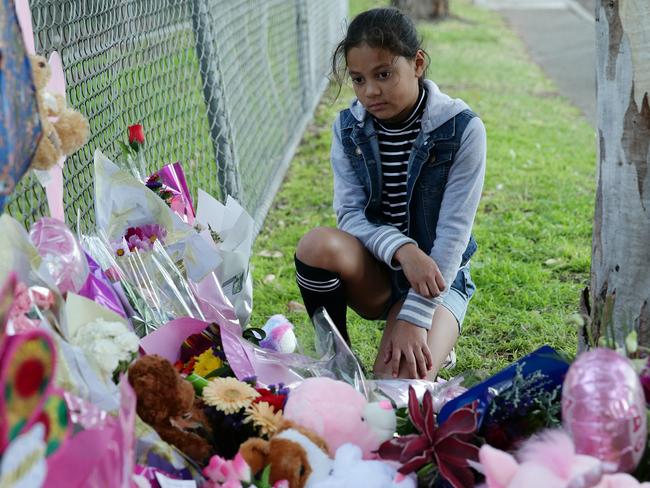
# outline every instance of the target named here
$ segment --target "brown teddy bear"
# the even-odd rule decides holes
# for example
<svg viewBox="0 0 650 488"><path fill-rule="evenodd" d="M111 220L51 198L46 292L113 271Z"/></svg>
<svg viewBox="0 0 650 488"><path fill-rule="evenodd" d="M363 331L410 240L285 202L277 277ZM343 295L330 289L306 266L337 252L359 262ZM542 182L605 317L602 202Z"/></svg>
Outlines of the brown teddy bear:
<svg viewBox="0 0 650 488"><path fill-rule="evenodd" d="M208 440L211 436L208 421L202 409L202 402L195 398L193 386L180 376L169 361L158 355L144 355L129 367L128 377L137 397L137 412L141 419L153 427L164 441L173 445L192 459L201 464L207 462L213 450Z"/></svg>
<svg viewBox="0 0 650 488"><path fill-rule="evenodd" d="M287 480L291 488L302 488L308 484L326 479L331 473L333 460L330 458L327 444L320 436L289 421L285 421L277 433L267 441L259 438L252 438L242 444L239 451L255 475L263 471L266 466L270 464L270 479L271 485L281 480Z"/></svg>
<svg viewBox="0 0 650 488"><path fill-rule="evenodd" d="M46 170L50 168L63 156L69 156L86 143L89 133L89 125L87 120L81 113L66 106L66 102L62 95L49 93L45 89L51 75L51 69L46 59L42 56L30 55L33 79L36 90L36 97L43 133L30 167L41 170ZM52 123L48 117L57 117L56 121Z"/></svg>

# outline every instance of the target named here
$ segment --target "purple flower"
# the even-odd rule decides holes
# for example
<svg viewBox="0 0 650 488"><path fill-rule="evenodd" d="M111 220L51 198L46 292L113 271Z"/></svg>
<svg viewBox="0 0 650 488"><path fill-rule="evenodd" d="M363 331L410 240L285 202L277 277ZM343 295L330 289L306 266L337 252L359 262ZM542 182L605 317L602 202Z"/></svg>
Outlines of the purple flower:
<svg viewBox="0 0 650 488"><path fill-rule="evenodd" d="M650 405L650 370L646 365L646 369L643 370L639 376L640 382L645 396L646 404Z"/></svg>
<svg viewBox="0 0 650 488"><path fill-rule="evenodd" d="M158 224L148 224L141 227L144 234L144 238L149 242L150 242L151 248L156 240L160 240L163 245L167 235L166 229Z"/></svg>
<svg viewBox="0 0 650 488"><path fill-rule="evenodd" d="M161 179L159 174L155 173L149 177L146 182L146 186L150 189L154 191L162 187L162 184Z"/></svg>
<svg viewBox="0 0 650 488"><path fill-rule="evenodd" d="M253 376L246 377L241 380L242 382L247 383L254 387L256 386L257 382L257 378L254 374Z"/></svg>

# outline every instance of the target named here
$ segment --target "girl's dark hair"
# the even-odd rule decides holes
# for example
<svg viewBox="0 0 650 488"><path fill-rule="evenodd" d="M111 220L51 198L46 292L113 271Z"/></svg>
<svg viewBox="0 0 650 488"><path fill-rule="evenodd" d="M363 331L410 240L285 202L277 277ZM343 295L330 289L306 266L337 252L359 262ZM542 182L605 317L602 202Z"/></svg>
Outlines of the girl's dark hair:
<svg viewBox="0 0 650 488"><path fill-rule="evenodd" d="M415 58L417 51L422 49L422 41L417 32L415 25L408 15L395 8L376 8L364 12L356 16L349 25L344 39L337 45L332 58L332 76L341 88L345 75L345 70L347 66L347 55L350 49L366 43L369 47L384 49L394 54L410 60ZM429 55L425 52L428 61Z"/></svg>

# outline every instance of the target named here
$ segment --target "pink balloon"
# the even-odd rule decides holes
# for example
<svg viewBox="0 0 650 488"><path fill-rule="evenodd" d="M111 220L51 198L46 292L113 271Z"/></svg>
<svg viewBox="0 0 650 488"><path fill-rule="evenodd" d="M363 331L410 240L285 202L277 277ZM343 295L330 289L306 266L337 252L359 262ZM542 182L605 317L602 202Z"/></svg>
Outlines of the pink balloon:
<svg viewBox="0 0 650 488"><path fill-rule="evenodd" d="M43 217L36 222L30 230L30 238L42 258L41 269L47 272L61 292L65 293L69 291L78 292L87 279L89 271L87 260L76 238L70 229L62 221L49 217Z"/></svg>
<svg viewBox="0 0 650 488"><path fill-rule="evenodd" d="M629 360L611 349L599 348L581 354L571 366L564 381L562 397L562 408L563 426L572 436L578 453L594 456L602 460L607 472L624 471L631 472L640 461L645 447L647 431L646 409L643 391L638 377Z"/></svg>

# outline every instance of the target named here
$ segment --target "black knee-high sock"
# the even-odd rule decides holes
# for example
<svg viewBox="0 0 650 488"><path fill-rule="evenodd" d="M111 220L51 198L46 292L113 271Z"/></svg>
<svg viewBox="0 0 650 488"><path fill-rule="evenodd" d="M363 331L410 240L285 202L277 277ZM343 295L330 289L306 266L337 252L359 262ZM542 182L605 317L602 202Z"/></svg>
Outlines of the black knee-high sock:
<svg viewBox="0 0 650 488"><path fill-rule="evenodd" d="M350 344L346 323L347 302L344 285L339 275L325 269L313 267L304 263L294 256L296 271L296 280L302 296L307 312L311 318L317 308L323 306L327 311L346 342Z"/></svg>

